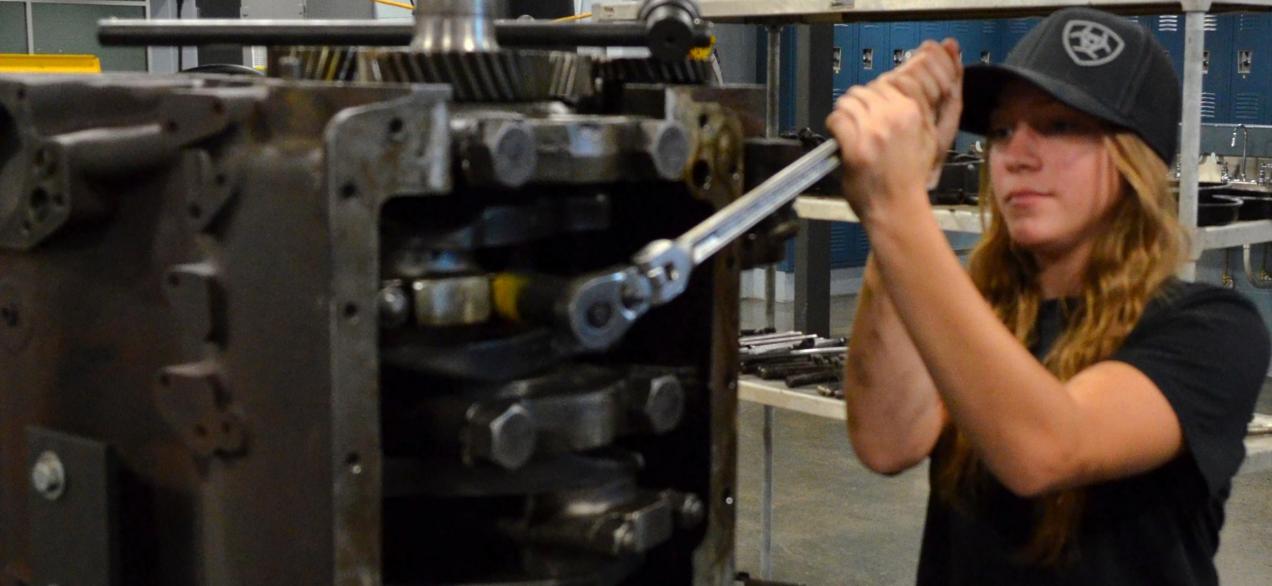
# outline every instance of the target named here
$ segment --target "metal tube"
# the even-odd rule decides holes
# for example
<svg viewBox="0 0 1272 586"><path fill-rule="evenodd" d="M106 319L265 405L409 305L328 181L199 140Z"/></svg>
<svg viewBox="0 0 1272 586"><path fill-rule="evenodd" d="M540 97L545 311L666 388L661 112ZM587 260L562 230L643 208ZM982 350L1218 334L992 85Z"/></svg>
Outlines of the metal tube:
<svg viewBox="0 0 1272 586"><path fill-rule="evenodd" d="M217 19L180 20L107 19L98 23L98 39L103 46L188 46L205 44L407 46L414 36L414 24L392 23L369 20L263 20ZM557 23L499 20L495 22L495 40L503 46L553 48L587 46L648 46L649 38L642 23L616 22L578 23ZM694 46L707 46L711 35L704 26L695 31Z"/></svg>
<svg viewBox="0 0 1272 586"><path fill-rule="evenodd" d="M766 112L766 138L776 138L779 132L780 94L780 63L781 27L777 25L770 25L767 30L768 34L767 43ZM775 263L765 267L765 318L767 327L776 328L776 290L777 268Z"/></svg>
<svg viewBox="0 0 1272 586"><path fill-rule="evenodd" d="M1197 223L1202 77L1205 12L1189 11L1185 13L1185 36L1182 101L1182 124L1180 145L1179 218L1185 229L1195 234ZM1194 238L1193 249L1188 262L1179 271L1180 278L1191 281L1195 279L1196 261L1200 255L1199 242Z"/></svg>

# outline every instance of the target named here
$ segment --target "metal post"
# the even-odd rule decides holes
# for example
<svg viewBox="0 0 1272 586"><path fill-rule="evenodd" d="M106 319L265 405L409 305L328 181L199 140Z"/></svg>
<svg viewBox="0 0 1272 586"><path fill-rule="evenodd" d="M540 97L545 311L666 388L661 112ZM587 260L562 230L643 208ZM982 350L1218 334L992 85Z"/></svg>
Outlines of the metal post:
<svg viewBox="0 0 1272 586"><path fill-rule="evenodd" d="M773 456L773 432L775 412L773 406L765 405L763 409L763 479L761 499L761 536L760 569L762 578L766 580L772 580L772 542Z"/></svg>
<svg viewBox="0 0 1272 586"><path fill-rule="evenodd" d="M796 239L795 266L795 330L829 336L830 322L830 223L822 221L801 221L800 231ZM824 134L824 121L833 108L833 25L820 24L798 27L798 54L797 125L805 126Z"/></svg>
<svg viewBox="0 0 1272 586"><path fill-rule="evenodd" d="M762 440L763 446L761 508L760 572L763 579L772 580L772 524L773 472L773 438L774 408L766 405L763 409ZM772 138L778 137L780 122L780 63L782 26L770 25L767 30L767 68L766 87L767 91L766 136ZM767 327L776 328L776 264L770 264L765 271L765 317Z"/></svg>
<svg viewBox="0 0 1272 586"><path fill-rule="evenodd" d="M1187 11L1185 15L1185 37L1183 75L1181 135L1180 145L1179 218L1186 229L1195 234L1197 221L1198 183L1200 152L1200 130L1203 71L1204 28L1206 12L1202 11ZM1195 280L1196 264L1201 252L1195 237L1189 259L1179 272L1180 279Z"/></svg>
<svg viewBox="0 0 1272 586"><path fill-rule="evenodd" d="M780 128L779 114L780 110L780 71L781 37L782 29L780 25L770 25L767 29L767 67L766 88L767 92L766 111L766 137L773 138L778 136ZM765 269L765 322L767 327L776 329L776 289L777 269L776 264L770 264Z"/></svg>

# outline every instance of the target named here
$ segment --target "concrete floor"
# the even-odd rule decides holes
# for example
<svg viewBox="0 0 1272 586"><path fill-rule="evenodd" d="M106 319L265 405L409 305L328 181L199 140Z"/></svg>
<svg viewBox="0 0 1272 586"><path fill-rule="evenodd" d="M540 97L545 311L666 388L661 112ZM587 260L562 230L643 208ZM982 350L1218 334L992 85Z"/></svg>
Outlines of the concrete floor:
<svg viewBox="0 0 1272 586"><path fill-rule="evenodd" d="M843 423L787 411L775 412L773 574L775 580L811 585L900 585L914 582L928 489L926 465L888 479L865 470L854 458ZM1272 583L1272 471L1238 477L1235 481L1217 562L1224 586L1264 586ZM736 568L759 577L760 503L762 459L762 407L742 402L739 412L739 472ZM832 303L832 335L846 335L851 320L852 298L835 298ZM743 301L743 327L755 327L764 321L762 302ZM1272 385L1265 384L1259 411L1272 414ZM778 328L789 328L791 316L790 304L779 304Z"/></svg>

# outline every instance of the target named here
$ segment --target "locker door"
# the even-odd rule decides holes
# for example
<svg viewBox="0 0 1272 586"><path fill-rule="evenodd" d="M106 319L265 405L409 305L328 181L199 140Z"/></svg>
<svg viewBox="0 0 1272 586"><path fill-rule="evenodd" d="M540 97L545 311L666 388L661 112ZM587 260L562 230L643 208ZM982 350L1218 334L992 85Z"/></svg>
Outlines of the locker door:
<svg viewBox="0 0 1272 586"><path fill-rule="evenodd" d="M1228 56L1234 71L1231 78L1232 122L1251 124L1265 124L1269 122L1269 113L1267 92L1272 89L1269 80L1272 76L1272 70L1267 62L1266 41L1272 33L1272 25L1267 14L1257 13L1240 13L1232 15L1236 25L1233 52Z"/></svg>
<svg viewBox="0 0 1272 586"><path fill-rule="evenodd" d="M1169 54L1176 72L1182 80L1184 46L1183 15L1161 15L1151 18L1147 24L1156 38L1165 48Z"/></svg>
<svg viewBox="0 0 1272 586"><path fill-rule="evenodd" d="M834 26L833 41L835 55L832 60L832 66L835 67L833 81L833 95L835 100L849 88L856 84L860 68L859 31L859 24L839 24Z"/></svg>
<svg viewBox="0 0 1272 586"><path fill-rule="evenodd" d="M898 65L904 61L918 44L922 41L921 30L921 22L900 22L890 24L890 34L888 54L889 64L889 69Z"/></svg>
<svg viewBox="0 0 1272 586"><path fill-rule="evenodd" d="M964 20L949 22L948 36L952 36L958 40L962 53L962 60L965 65L974 64L980 62L993 62L1002 55L996 55L993 48L994 34L996 28L993 21L985 20Z"/></svg>
<svg viewBox="0 0 1272 586"><path fill-rule="evenodd" d="M1202 122L1230 122L1232 118L1231 85L1235 62L1235 55L1233 47L1236 24L1235 15L1205 15L1205 50L1202 101Z"/></svg>
<svg viewBox="0 0 1272 586"><path fill-rule="evenodd" d="M871 23L859 23L858 36L857 83L864 84L874 79L891 67L890 44L890 25L883 23Z"/></svg>

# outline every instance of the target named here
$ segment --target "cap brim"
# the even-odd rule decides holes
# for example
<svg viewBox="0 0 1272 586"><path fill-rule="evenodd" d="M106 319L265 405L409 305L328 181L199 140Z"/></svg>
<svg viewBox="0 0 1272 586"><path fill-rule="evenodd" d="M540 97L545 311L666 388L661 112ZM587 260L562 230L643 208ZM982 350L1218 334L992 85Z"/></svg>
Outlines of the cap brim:
<svg viewBox="0 0 1272 586"><path fill-rule="evenodd" d="M963 110L959 129L984 136L988 130L991 113L996 106L1003 86L1010 81L1021 80L1034 85L1057 100L1075 109L1117 126L1128 128L1131 124L1113 109L1099 102L1080 88L1065 81L1029 70L1005 64L976 64L965 68L962 91L963 99Z"/></svg>

